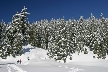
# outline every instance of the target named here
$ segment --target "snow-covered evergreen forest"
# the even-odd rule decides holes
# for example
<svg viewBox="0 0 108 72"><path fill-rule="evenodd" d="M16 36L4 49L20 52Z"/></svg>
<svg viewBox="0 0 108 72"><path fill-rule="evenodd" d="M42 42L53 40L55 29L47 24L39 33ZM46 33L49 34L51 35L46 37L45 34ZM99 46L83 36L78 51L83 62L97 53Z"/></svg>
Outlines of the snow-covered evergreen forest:
<svg viewBox="0 0 108 72"><path fill-rule="evenodd" d="M101 59L105 59L108 52L108 18L104 18L104 16L101 12L100 18L97 18L91 13L90 17L88 19L84 19L84 17L82 16L77 20L74 19L74 18L67 20L65 20L64 16L63 18L55 19L53 18L49 21L46 19L39 21L38 21L31 23L28 21L27 20L27 15L29 15L31 14L27 12L27 9L24 5L24 8L20 11L22 12L18 12L12 17L12 21L7 24L2 20L0 23L0 56L2 59L6 59L8 55L9 56L11 55L14 57L22 55L23 50L22 46L24 46L28 44L31 44L32 46L42 48L49 51L48 52L47 55L50 57L48 58L52 58L56 60L64 60L65 63L67 57L70 57L70 60L72 60L72 54L75 53L81 53L88 54L86 47L85 49L84 46L85 46L89 47L91 51L93 51L94 54L98 54L96 58Z"/></svg>

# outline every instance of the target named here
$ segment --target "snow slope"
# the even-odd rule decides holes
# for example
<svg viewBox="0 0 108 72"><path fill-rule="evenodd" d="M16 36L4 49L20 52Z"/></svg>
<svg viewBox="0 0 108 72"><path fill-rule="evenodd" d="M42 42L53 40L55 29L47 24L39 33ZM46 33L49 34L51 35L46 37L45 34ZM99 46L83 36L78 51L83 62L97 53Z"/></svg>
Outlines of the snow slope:
<svg viewBox="0 0 108 72"><path fill-rule="evenodd" d="M73 60L71 60L67 59L67 63L63 64L65 63L60 62L60 63L48 58L46 54L47 52L47 51L40 48L35 48L30 45L25 46L22 48L24 48L24 52L22 56L17 56L16 58L10 57L9 57L5 60L0 59L0 72L9 72L8 70L10 67L11 69L11 71L10 72L25 72L23 71L30 72L108 72L108 57L104 60L93 59L94 54L88 50L89 52L90 53L86 55L82 53L79 54L79 55L76 53L71 56L73 56ZM22 59L22 64L20 65L21 64L16 64L16 62L18 59ZM27 60L27 57L30 57L30 60Z"/></svg>

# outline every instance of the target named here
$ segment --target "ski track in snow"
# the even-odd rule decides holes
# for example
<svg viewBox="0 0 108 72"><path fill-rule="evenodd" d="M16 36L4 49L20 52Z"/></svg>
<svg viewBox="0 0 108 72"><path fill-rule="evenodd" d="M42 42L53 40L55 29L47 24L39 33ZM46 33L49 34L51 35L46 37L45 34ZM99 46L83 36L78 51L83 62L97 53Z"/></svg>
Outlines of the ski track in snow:
<svg viewBox="0 0 108 72"><path fill-rule="evenodd" d="M84 69L74 68L76 67L69 68L68 66L64 66L66 69L71 69L67 72L75 72L82 71L86 71ZM62 66L58 66L61 67L62 67Z"/></svg>
<svg viewBox="0 0 108 72"><path fill-rule="evenodd" d="M7 66L8 72L11 72L11 68L12 68L17 72L28 72L26 71L25 71L16 65L14 64L8 64Z"/></svg>
<svg viewBox="0 0 108 72"><path fill-rule="evenodd" d="M86 71L83 69L81 69L73 67L69 69L71 69L71 70L67 72L75 72L82 71Z"/></svg>

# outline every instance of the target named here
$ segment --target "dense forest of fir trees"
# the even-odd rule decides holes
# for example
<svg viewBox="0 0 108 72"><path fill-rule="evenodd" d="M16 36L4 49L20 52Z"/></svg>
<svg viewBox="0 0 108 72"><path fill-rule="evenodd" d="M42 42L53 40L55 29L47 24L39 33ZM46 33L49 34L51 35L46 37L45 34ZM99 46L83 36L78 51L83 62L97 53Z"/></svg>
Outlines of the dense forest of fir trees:
<svg viewBox="0 0 108 72"><path fill-rule="evenodd" d="M85 18L82 16L78 19L80 20L75 20L74 18L67 20L63 19L65 18L53 19L53 18L49 21L46 19L39 21L38 21L31 23L29 21L25 21L27 20L27 15L31 14L27 12L25 6L24 7L21 12L17 12L14 16L13 14L12 20L11 22L7 24L2 20L0 23L0 56L2 59L6 59L8 55L9 56L11 55L14 57L22 55L23 48L21 47L28 44L30 44L35 47L42 48L48 51L47 56L48 54L49 58L53 58L56 60L64 60L65 63L66 61L67 56L68 58L69 56L72 61L72 54L76 52L79 54L80 53L88 54L88 52L86 48L84 48L84 45L88 47L95 55L96 53L98 57L96 58L101 59L105 59L108 52L108 19L103 17L105 16L101 13L101 15L99 19L95 18L93 14L91 12L91 16L87 19L83 19Z"/></svg>

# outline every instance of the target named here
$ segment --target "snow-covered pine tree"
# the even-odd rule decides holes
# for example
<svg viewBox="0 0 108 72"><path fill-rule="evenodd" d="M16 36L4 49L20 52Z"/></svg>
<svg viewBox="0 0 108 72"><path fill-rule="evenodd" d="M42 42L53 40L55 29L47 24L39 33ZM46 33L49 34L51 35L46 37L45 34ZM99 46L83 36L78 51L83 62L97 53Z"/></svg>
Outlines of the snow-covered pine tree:
<svg viewBox="0 0 108 72"><path fill-rule="evenodd" d="M105 59L106 57L107 49L108 51L107 44L107 22L102 13L101 12L101 17L98 21L97 31L96 32L96 37L95 35L96 39L95 44L94 43L94 48L93 52L99 56L96 58L100 59L99 58Z"/></svg>
<svg viewBox="0 0 108 72"><path fill-rule="evenodd" d="M0 46L2 43L4 35L5 36L6 24L3 20L0 22Z"/></svg>
<svg viewBox="0 0 108 72"><path fill-rule="evenodd" d="M49 52L50 51L52 51L48 53L50 53L50 57L54 58L56 60L64 60L62 61L66 62L66 59L69 53L67 41L68 42L67 38L66 40L66 27L65 29L66 22L63 17L60 21L59 18L56 23L58 23L55 25L58 25L54 28L57 28L55 30L55 34L54 32L55 36L51 39L54 39L52 44L53 44L54 47L50 48Z"/></svg>
<svg viewBox="0 0 108 72"><path fill-rule="evenodd" d="M65 39L66 45L65 43L66 47L66 53L68 58L69 56L72 61L72 59L71 54L75 52L75 47L74 49L75 45L75 40L74 36L75 38L74 34L71 33L75 33L75 29L74 31L70 30L72 29L71 19L69 24L69 21L66 21L65 28ZM73 27L74 27L74 26L73 25Z"/></svg>
<svg viewBox="0 0 108 72"><path fill-rule="evenodd" d="M95 49L93 47L95 40L96 42L96 36L98 28L97 30L98 26L97 22L98 24L97 20L91 12L91 16L89 20L90 21L89 25L90 24L87 30L89 31L89 35L88 36L90 37L87 37L88 41L88 46L90 49L91 50Z"/></svg>
<svg viewBox="0 0 108 72"><path fill-rule="evenodd" d="M70 26L68 23L70 30L69 28L70 37L70 41L71 41L69 46L72 48L70 49L72 54L75 53L77 46L77 40L76 42L77 38L77 28L78 30L77 25L78 25L76 20L73 18L72 19L70 22Z"/></svg>
<svg viewBox="0 0 108 72"><path fill-rule="evenodd" d="M108 47L105 39L107 39L107 22L105 18L104 17L103 13L101 13L100 24L101 24L100 35L100 41L101 41L99 45L101 47L101 51L100 56L103 58L101 59L105 59L106 58L106 54L108 49L107 47Z"/></svg>
<svg viewBox="0 0 108 72"><path fill-rule="evenodd" d="M56 41L57 29L56 30L57 26L56 28L57 24L57 20L54 20L52 17L52 20L48 23L47 27L48 25L49 31L49 36L50 34L49 38L48 49L48 53L46 54L50 57L48 58L53 58L55 55L56 57L55 52L56 47L57 49ZM50 24L50 25L49 26L49 24Z"/></svg>
<svg viewBox="0 0 108 72"><path fill-rule="evenodd" d="M23 43L22 39L23 41L22 34L20 28L20 24L19 26L21 19L20 13L19 15L18 12L14 15L13 14L12 21L12 22L7 32L8 37L9 41L9 45L11 46L10 50L11 48L10 54L14 57L18 56L16 55L21 55L22 53L22 47Z"/></svg>
<svg viewBox="0 0 108 72"><path fill-rule="evenodd" d="M27 15L31 14L27 12L27 7L26 9L25 5L20 14L21 19L20 24L19 24L22 32L23 38L23 45L27 45L29 40L29 24L27 22L27 18L28 20Z"/></svg>
<svg viewBox="0 0 108 72"><path fill-rule="evenodd" d="M42 40L41 42L42 37L41 32L41 25L40 21L36 21L35 26L36 24L36 46L40 48L41 48Z"/></svg>
<svg viewBox="0 0 108 72"><path fill-rule="evenodd" d="M56 60L57 59L57 48L59 50L59 47L58 47L57 42L58 42L58 35L59 35L59 32L58 29L59 29L59 24L60 24L60 21L59 20L56 20L56 22L57 24L56 25L58 25L58 26L56 26L53 28L53 17L52 20L49 23L52 24L49 26L51 30L50 31L49 33L51 36L50 36L50 42L49 42L49 46L48 46L48 53L47 54L49 56L49 58L54 58ZM57 27L57 28L56 27ZM56 29L55 28L56 28ZM53 33L54 32L54 33Z"/></svg>
<svg viewBox="0 0 108 72"><path fill-rule="evenodd" d="M50 35L49 34L50 28L48 27L46 28L45 29L45 49L48 49L49 37Z"/></svg>
<svg viewBox="0 0 108 72"><path fill-rule="evenodd" d="M48 49L48 45L49 39L48 41L49 33L49 28L48 24L49 24L47 20L43 19L45 20L41 20L41 38L42 36L41 41L41 47L44 49Z"/></svg>
<svg viewBox="0 0 108 72"><path fill-rule="evenodd" d="M100 49L100 45L99 47L101 40L101 35L100 34L102 30L100 29L102 29L101 26L99 19L98 21L97 30L95 34L95 36L96 42L95 40L93 45L92 44L91 42L92 47L93 46L93 50L94 54L97 54L98 56L99 59L99 53L101 50ZM91 37L92 39L94 38L92 37ZM101 57L100 56L100 58L101 58Z"/></svg>
<svg viewBox="0 0 108 72"><path fill-rule="evenodd" d="M80 51L84 51L83 46L84 48L84 33L83 35L84 31L83 27L84 19L82 15L79 20L77 26L78 24L77 28L77 32L76 36L77 38L76 39L77 43L76 41L77 45L77 48L76 49L79 55Z"/></svg>
<svg viewBox="0 0 108 72"><path fill-rule="evenodd" d="M30 38L29 39L29 44L33 45L31 46L36 46L36 27L34 23L32 24L30 24L29 30L30 28L29 34Z"/></svg>
<svg viewBox="0 0 108 72"><path fill-rule="evenodd" d="M4 31L4 36L2 38L2 42L0 46L0 56L2 59L6 59L8 55L9 57L11 54L11 48L9 38L8 39L9 33L8 35L9 30L9 26L6 26L6 29Z"/></svg>
<svg viewBox="0 0 108 72"><path fill-rule="evenodd" d="M9 41L7 36L6 34L3 38L2 44L0 46L0 56L2 59L6 59L8 55L9 57L11 54L11 48L10 50L11 46L9 45Z"/></svg>
<svg viewBox="0 0 108 72"><path fill-rule="evenodd" d="M105 34L103 35L105 35L103 39L104 41L104 43L107 48L107 56L108 54L108 19L106 17L106 21L107 23L105 25Z"/></svg>
<svg viewBox="0 0 108 72"><path fill-rule="evenodd" d="M29 13L25 12L27 8L24 7L24 9L22 9L21 13L18 13L18 12L12 17L12 21L11 24L8 25L5 32L5 35L3 39L2 45L0 47L0 54L1 58L5 58L6 60L6 57L12 55L14 57L18 56L22 54L22 48L24 40L27 40L24 38L28 38L26 37L27 33L25 30L27 30L27 26L25 25L26 23L26 14L27 14Z"/></svg>

